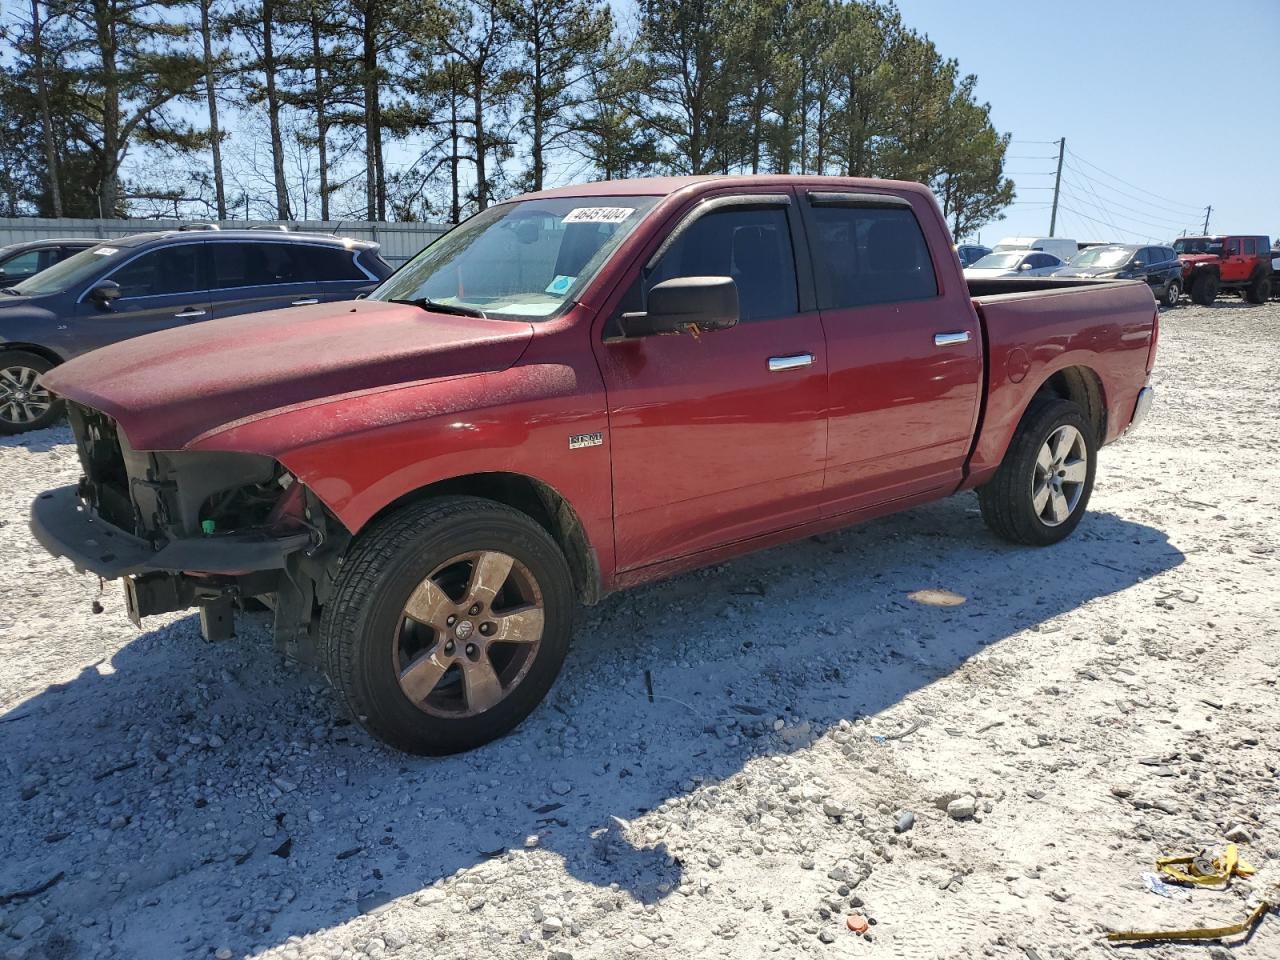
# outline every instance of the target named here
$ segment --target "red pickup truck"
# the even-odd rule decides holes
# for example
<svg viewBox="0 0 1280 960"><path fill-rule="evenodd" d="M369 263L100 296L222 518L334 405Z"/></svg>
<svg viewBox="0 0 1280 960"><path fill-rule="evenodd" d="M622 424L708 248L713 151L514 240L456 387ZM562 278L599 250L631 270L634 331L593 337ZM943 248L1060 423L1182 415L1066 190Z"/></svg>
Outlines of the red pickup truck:
<svg viewBox="0 0 1280 960"><path fill-rule="evenodd" d="M123 577L132 618L198 606L206 638L229 637L240 606L271 607L278 645L288 653L320 662L354 715L374 734L408 752L447 753L478 746L513 728L545 697L566 655L577 602L751 551L975 488L990 529L1016 544L1049 545L1070 534L1085 514L1099 449L1140 420L1150 404L1158 311L1146 283L1039 278L966 282L939 209L924 186L895 181L769 176L624 180L546 191L491 206L431 245L362 301L235 317L122 342L68 362L44 376L48 387L66 399L85 473L79 485L45 492L32 505L32 530L47 549L102 577Z"/></svg>

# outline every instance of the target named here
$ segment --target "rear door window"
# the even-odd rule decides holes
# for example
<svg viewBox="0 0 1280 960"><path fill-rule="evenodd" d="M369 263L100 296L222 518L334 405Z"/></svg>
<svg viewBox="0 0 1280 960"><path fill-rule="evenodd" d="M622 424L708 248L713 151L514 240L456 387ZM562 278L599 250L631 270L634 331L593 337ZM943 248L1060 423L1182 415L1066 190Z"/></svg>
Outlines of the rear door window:
<svg viewBox="0 0 1280 960"><path fill-rule="evenodd" d="M204 275L203 243L187 243L156 249L142 254L108 277L119 285L121 298L182 294L206 290L208 285Z"/></svg>
<svg viewBox="0 0 1280 960"><path fill-rule="evenodd" d="M938 295L937 280L924 236L913 212L907 208L887 207L811 206L810 215L814 235L811 240L818 283L819 306L823 309L838 309L932 298Z"/></svg>
<svg viewBox="0 0 1280 960"><path fill-rule="evenodd" d="M799 312L796 271L786 211L780 207L728 210L708 214L700 218L675 241L646 279L646 289L670 278L695 276L730 276L737 284L741 321L750 321L793 315Z"/></svg>
<svg viewBox="0 0 1280 960"><path fill-rule="evenodd" d="M1244 240L1244 252L1246 256L1253 256L1257 254L1257 246L1255 238L1248 238Z"/></svg>
<svg viewBox="0 0 1280 960"><path fill-rule="evenodd" d="M293 253L294 245L254 241L238 242L211 242L213 268L215 279L215 289L230 289L255 286L266 286L301 282L301 265Z"/></svg>

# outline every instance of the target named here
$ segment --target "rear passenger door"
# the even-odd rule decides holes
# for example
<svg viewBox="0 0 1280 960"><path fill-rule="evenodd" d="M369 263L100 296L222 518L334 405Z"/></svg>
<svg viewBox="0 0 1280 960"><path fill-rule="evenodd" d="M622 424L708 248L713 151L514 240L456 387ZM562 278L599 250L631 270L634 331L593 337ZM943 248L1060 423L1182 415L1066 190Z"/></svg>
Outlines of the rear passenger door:
<svg viewBox="0 0 1280 960"><path fill-rule="evenodd" d="M887 193L802 193L800 207L805 213L817 284L817 297L828 348L829 383L828 462L824 485L824 512L833 516L928 491L951 488L959 484L976 423L981 373L981 337L966 290L943 290L929 248L946 249L946 234L925 202ZM932 244L926 242L925 223Z"/></svg>
<svg viewBox="0 0 1280 960"><path fill-rule="evenodd" d="M209 243L214 277L213 305L215 317L225 317L318 302L320 298L319 284L316 280L307 281L304 261L296 253L294 244L247 240L217 240Z"/></svg>
<svg viewBox="0 0 1280 960"><path fill-rule="evenodd" d="M204 241L188 241L170 244L142 252L107 275L90 282L89 290L103 280L113 280L120 288L120 296L105 307L88 300L87 289L80 295L76 311L86 321L78 325L77 342L81 352L140 335L209 319L211 315Z"/></svg>

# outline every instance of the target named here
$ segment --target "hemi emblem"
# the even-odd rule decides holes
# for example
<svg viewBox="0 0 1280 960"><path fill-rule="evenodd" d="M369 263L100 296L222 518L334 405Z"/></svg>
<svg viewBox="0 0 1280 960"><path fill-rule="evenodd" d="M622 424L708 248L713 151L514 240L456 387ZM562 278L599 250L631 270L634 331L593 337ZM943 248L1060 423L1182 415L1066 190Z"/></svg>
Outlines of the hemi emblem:
<svg viewBox="0 0 1280 960"><path fill-rule="evenodd" d="M600 432L570 436L568 442L569 449L573 450L582 448L598 446L603 444L603 434Z"/></svg>

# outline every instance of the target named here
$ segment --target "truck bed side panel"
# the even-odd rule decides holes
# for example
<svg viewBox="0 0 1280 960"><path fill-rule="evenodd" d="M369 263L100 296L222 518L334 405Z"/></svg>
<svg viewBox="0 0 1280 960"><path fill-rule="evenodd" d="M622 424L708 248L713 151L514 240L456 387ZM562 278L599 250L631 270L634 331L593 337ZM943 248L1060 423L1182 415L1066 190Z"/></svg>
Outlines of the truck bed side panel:
<svg viewBox="0 0 1280 960"><path fill-rule="evenodd" d="M1070 367L1081 367L1095 375L1100 386L1105 419L1102 443L1116 439L1129 424L1138 393L1146 381L1146 364L1157 310L1147 285L1134 281L973 298L987 336L988 375L987 396L982 423L971 460L967 487L983 484L998 467L1020 420L1038 389L1056 373Z"/></svg>

